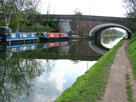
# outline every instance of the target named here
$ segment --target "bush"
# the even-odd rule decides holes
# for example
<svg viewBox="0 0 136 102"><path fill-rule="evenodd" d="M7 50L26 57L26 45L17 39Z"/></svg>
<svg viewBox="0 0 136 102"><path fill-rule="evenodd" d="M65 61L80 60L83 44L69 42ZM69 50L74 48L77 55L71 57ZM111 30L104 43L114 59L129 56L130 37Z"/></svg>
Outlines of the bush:
<svg viewBox="0 0 136 102"><path fill-rule="evenodd" d="M40 32L44 31L44 27L38 23L34 24L34 30L35 32L39 32L40 30Z"/></svg>
<svg viewBox="0 0 136 102"><path fill-rule="evenodd" d="M54 28L49 26L50 25L46 25L45 30L48 30L46 31L51 30Z"/></svg>

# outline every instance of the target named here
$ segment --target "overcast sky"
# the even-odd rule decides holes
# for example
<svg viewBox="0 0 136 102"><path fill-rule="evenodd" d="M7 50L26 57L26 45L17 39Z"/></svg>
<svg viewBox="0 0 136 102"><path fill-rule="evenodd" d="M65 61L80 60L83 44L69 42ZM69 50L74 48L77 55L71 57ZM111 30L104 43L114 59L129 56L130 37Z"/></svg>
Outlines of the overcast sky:
<svg viewBox="0 0 136 102"><path fill-rule="evenodd" d="M50 14L74 14L75 10L82 12L82 14L87 15L91 15L106 16L110 16L121 17L125 16L126 11L124 7L122 6L124 5L123 0L41 0L41 7L40 9L41 13L46 14L47 12L47 8L50 8Z"/></svg>

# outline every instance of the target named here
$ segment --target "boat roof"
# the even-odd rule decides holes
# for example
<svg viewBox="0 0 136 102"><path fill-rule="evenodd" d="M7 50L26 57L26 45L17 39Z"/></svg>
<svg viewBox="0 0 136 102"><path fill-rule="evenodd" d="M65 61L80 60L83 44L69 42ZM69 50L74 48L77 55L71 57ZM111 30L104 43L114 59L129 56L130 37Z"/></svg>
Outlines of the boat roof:
<svg viewBox="0 0 136 102"><path fill-rule="evenodd" d="M0 26L0 29L4 29L3 28L7 30L11 33L12 33L11 27L10 29L8 26Z"/></svg>
<svg viewBox="0 0 136 102"><path fill-rule="evenodd" d="M0 26L0 28L10 28L7 26Z"/></svg>

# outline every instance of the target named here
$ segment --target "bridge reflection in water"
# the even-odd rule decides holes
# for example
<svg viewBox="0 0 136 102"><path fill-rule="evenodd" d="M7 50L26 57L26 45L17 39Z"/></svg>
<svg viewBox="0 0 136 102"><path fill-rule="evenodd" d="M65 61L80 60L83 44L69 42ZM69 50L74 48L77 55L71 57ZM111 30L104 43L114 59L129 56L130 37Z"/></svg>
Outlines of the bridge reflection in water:
<svg viewBox="0 0 136 102"><path fill-rule="evenodd" d="M97 46L93 40L92 41L82 40L77 40L73 41L69 40L66 41L46 42L30 44L15 45L7 46L2 46L0 49L1 54L0 55L0 102L16 101L19 102L44 102L48 100L48 102L52 102L54 100L66 89L72 85L75 81L77 77L85 73L87 69L91 66L104 54L103 51L105 52L109 50L101 46ZM96 50L96 45L98 49L99 48L100 49Z"/></svg>

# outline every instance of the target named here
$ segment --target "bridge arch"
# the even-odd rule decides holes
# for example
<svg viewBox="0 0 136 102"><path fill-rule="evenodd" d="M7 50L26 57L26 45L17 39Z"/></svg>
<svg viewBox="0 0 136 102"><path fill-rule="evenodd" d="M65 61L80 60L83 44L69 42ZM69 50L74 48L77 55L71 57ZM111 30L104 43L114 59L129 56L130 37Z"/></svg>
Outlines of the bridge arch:
<svg viewBox="0 0 136 102"><path fill-rule="evenodd" d="M105 29L113 27L116 27L124 29L127 33L128 37L127 36L128 40L130 38L132 34L131 30L123 25L112 23L109 23L105 24L101 24L96 26L92 29L91 30L89 33L89 36L94 37L98 35L100 35L101 32Z"/></svg>

